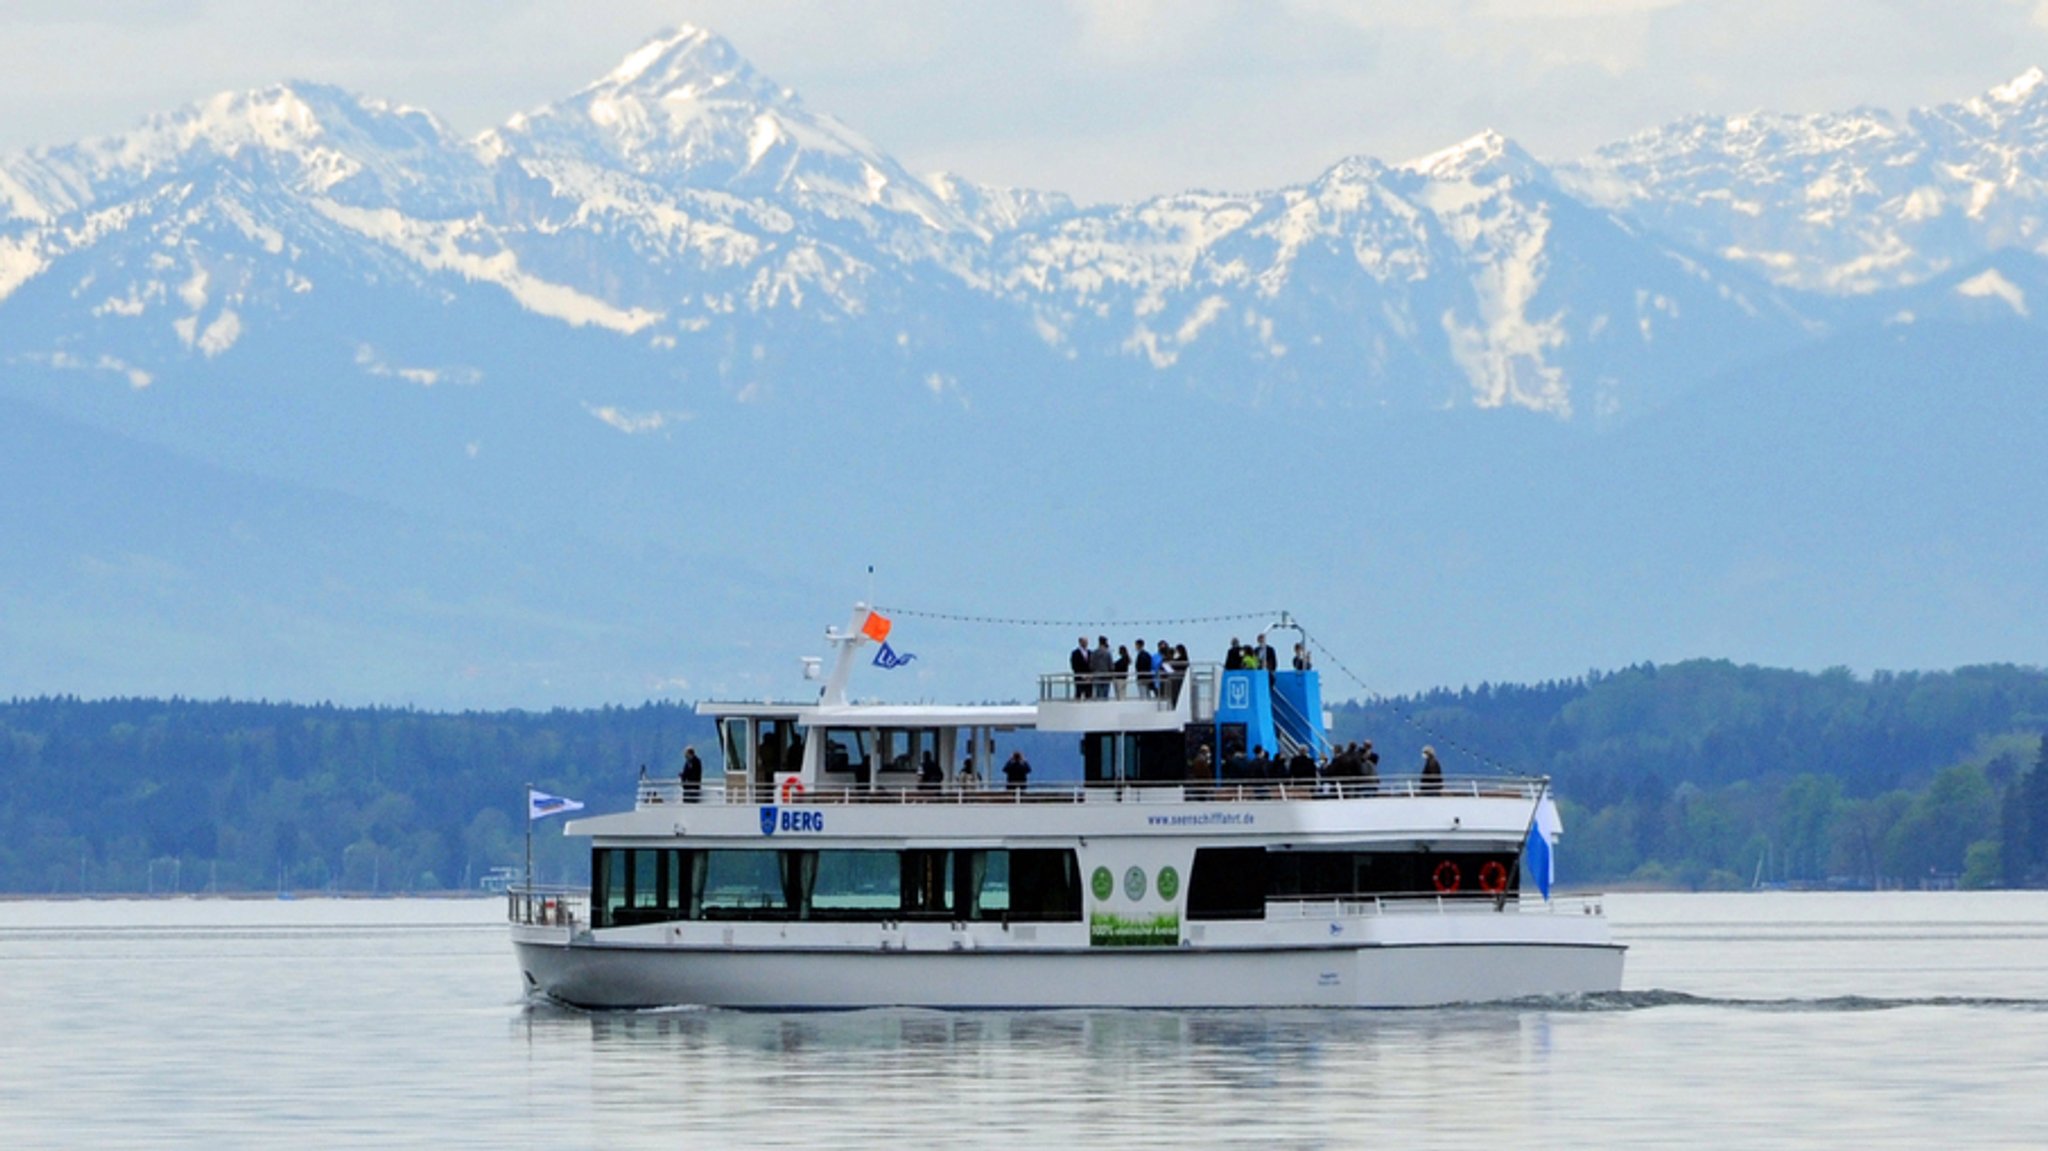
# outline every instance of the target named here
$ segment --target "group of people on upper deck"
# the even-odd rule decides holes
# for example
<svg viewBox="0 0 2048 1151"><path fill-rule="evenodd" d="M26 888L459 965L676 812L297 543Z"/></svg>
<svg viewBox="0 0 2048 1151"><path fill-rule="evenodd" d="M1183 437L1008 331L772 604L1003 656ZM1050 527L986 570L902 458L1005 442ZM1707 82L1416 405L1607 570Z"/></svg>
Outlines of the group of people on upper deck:
<svg viewBox="0 0 2048 1151"><path fill-rule="evenodd" d="M1135 640L1135 655L1130 645L1119 645L1112 656L1108 636L1098 636L1092 647L1084 634L1069 658L1077 699L1127 698L1133 694L1145 698L1161 698L1177 702L1189 663L1188 648L1160 639L1151 650L1143 639Z"/></svg>
<svg viewBox="0 0 2048 1151"><path fill-rule="evenodd" d="M1076 699L1147 698L1163 698L1177 703L1190 661L1187 647L1160 639L1150 650L1142 638L1133 645L1118 644L1112 656L1109 637L1100 634L1092 644L1083 634L1069 657ZM1250 646L1233 636L1222 665L1225 670L1279 670L1279 656L1262 632ZM1294 644L1292 666L1295 671L1309 671L1314 664L1305 643Z"/></svg>
<svg viewBox="0 0 2048 1151"><path fill-rule="evenodd" d="M1269 642L1265 633L1260 633L1252 645L1241 644L1237 637L1232 637L1223 665L1226 670L1266 670L1270 673L1279 670L1278 655ZM1291 664L1294 671L1308 671L1313 667L1312 659L1305 643L1298 642L1294 645Z"/></svg>

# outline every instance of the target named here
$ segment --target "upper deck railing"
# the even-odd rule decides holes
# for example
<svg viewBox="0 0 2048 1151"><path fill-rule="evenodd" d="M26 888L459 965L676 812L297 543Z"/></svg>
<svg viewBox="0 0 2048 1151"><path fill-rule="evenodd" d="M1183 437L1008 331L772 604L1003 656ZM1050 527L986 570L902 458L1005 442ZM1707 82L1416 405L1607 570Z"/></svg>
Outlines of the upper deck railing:
<svg viewBox="0 0 2048 1151"><path fill-rule="evenodd" d="M1135 674L1058 672L1039 675L1038 701L1042 703L1152 703L1162 710L1173 710L1178 706L1183 693L1192 693L1190 702L1192 718L1199 721L1214 717L1221 666L1214 663L1194 663L1180 673L1142 677Z"/></svg>
<svg viewBox="0 0 2048 1151"><path fill-rule="evenodd" d="M990 804L1114 802L1160 804L1191 802L1300 802L1367 799L1464 798L1536 800L1543 785L1540 779L1516 777L1459 777L1383 776L1371 779L1345 778L1170 782L1139 782L1038 785L1015 789L998 786L908 785L897 787L808 787L784 797L768 784L747 788L709 781L696 788L697 799L688 799L680 782L645 782L639 788L637 806L641 809L686 803L747 805L773 803L793 805L904 804Z"/></svg>

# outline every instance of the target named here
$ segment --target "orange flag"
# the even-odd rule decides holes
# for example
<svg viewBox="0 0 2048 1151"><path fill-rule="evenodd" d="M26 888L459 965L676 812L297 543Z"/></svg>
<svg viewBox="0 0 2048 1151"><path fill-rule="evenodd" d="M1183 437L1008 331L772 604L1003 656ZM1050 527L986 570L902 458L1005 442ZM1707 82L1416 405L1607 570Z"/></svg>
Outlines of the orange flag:
<svg viewBox="0 0 2048 1151"><path fill-rule="evenodd" d="M891 621L886 617L875 611L871 611L861 629L864 635L879 643L886 641L891 629Z"/></svg>

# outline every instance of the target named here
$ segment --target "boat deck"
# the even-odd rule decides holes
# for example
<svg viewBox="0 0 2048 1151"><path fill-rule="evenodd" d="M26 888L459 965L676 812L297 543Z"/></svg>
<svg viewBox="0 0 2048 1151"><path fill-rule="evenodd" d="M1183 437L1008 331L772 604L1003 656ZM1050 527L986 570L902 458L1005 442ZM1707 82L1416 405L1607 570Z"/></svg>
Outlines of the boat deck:
<svg viewBox="0 0 2048 1151"><path fill-rule="evenodd" d="M700 785L698 799L686 801L684 785L677 782L642 782L635 804L639 809L684 803L749 805L776 803L791 805L922 804L998 805L1108 803L1173 804L1192 802L1308 802L1367 799L1447 798L1499 798L1535 800L1545 785L1541 779L1513 777L1479 777L1428 779L1418 776L1381 776L1375 779L1260 780L1218 783L1038 785L1017 789L996 786L974 787L955 784L854 787L829 786L807 787L781 797L773 786L710 782Z"/></svg>

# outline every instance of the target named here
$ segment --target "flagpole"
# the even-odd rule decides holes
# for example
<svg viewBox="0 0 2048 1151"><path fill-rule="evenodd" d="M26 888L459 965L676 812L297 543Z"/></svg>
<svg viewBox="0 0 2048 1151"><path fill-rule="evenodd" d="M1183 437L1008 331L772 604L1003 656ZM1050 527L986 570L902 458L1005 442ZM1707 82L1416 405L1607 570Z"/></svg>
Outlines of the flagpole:
<svg viewBox="0 0 2048 1151"><path fill-rule="evenodd" d="M532 840L533 812L532 785L529 781L526 785L527 792L526 803L528 809L525 824L525 884L530 898L533 885L533 863Z"/></svg>

